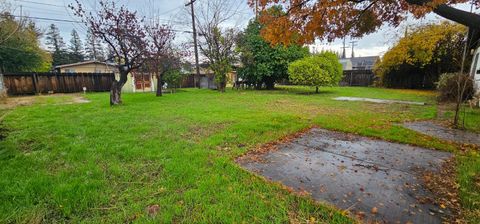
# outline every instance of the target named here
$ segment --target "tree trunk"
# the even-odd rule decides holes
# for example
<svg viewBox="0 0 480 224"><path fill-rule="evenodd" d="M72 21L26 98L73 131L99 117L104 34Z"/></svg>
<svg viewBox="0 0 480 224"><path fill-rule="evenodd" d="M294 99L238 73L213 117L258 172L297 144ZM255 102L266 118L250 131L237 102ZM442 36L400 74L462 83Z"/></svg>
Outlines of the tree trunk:
<svg viewBox="0 0 480 224"><path fill-rule="evenodd" d="M319 92L319 87L317 85L316 90L317 95Z"/></svg>
<svg viewBox="0 0 480 224"><path fill-rule="evenodd" d="M121 91L128 78L128 73L129 75L130 71L123 71L121 67L120 69L120 79L119 81L115 80L112 83L111 89L110 92L110 105L112 106L122 104L121 93Z"/></svg>
<svg viewBox="0 0 480 224"><path fill-rule="evenodd" d="M156 96L158 97L162 96L162 91L163 87L162 82L162 75L158 75L157 78L157 87Z"/></svg>
<svg viewBox="0 0 480 224"><path fill-rule="evenodd" d="M223 82L223 81L219 83L218 87L220 92L224 93L226 88L226 82Z"/></svg>
<svg viewBox="0 0 480 224"><path fill-rule="evenodd" d="M434 10L435 13L445 18L456 22L471 28L475 29L479 29L480 27L480 15L457 9L452 7L445 4L441 4L436 8Z"/></svg>
<svg viewBox="0 0 480 224"><path fill-rule="evenodd" d="M114 80L112 83L112 84L110 92L110 104L111 106L118 105L122 103L121 96L121 86L119 89L119 84L117 80Z"/></svg>
<svg viewBox="0 0 480 224"><path fill-rule="evenodd" d="M445 4L440 4L432 11L439 15L445 18L456 22L474 29L480 29L480 15L462 10L457 9L453 7L449 6ZM432 0L406 0L408 3L416 5L424 5L428 3L432 2Z"/></svg>

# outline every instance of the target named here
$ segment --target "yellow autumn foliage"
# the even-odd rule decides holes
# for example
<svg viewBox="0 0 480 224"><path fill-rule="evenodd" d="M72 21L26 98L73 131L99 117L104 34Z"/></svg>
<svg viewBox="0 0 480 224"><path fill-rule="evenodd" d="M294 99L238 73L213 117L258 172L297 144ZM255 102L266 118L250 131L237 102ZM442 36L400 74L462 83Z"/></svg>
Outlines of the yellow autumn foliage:
<svg viewBox="0 0 480 224"><path fill-rule="evenodd" d="M442 64L455 64L459 66L461 59L461 44L465 38L467 33L467 27L446 21L438 24L429 24L416 27L406 36L402 38L389 50L385 54L381 60L374 66L374 71L377 76L382 77L393 71L397 70L401 66L408 65L420 69L436 64L446 62ZM448 59L448 61L441 61Z"/></svg>

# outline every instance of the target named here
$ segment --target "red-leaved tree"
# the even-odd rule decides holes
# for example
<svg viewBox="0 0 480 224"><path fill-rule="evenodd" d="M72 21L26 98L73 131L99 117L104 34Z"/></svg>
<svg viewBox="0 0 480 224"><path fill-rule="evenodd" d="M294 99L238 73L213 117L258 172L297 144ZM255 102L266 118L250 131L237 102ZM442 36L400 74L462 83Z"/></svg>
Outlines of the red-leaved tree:
<svg viewBox="0 0 480 224"><path fill-rule="evenodd" d="M261 13L260 21L265 24L262 34L266 39L275 44L278 43L289 44L293 42L300 43L311 43L317 38L330 41L347 36L358 37L374 32L381 26L386 24L394 26L398 26L406 17L408 13L413 14L417 18L423 17L428 13L433 12L441 16L464 25L470 27L470 36L478 36L480 28L480 15L453 8L452 5L460 3L471 2L471 0L400 0L396 1L388 0L332 0L328 1L314 0L249 0L252 7L257 4L265 13ZM270 14L265 10L276 5L283 5L286 11L286 15ZM474 4L478 7L480 6L480 0L474 0Z"/></svg>
<svg viewBox="0 0 480 224"><path fill-rule="evenodd" d="M157 81L157 85L156 96L162 96L162 75L170 69L174 69L175 65L172 58L174 54L174 49L172 41L174 40L175 34L169 26L161 24L155 20L152 24L146 27L146 31L148 35L149 43L149 58L146 65L151 72L156 75Z"/></svg>
<svg viewBox="0 0 480 224"><path fill-rule="evenodd" d="M147 34L143 22L143 18L139 18L136 12L131 11L124 6L117 6L114 1L100 1L100 10L93 13L86 11L81 3L77 0L75 5L69 5L76 16L80 17L90 30L96 36L109 46L114 55L114 59L117 64L119 75L119 80L115 80L112 84L110 95L110 105L117 105L122 103L121 95L121 91L128 78L128 74L134 70L140 68L148 58L148 45Z"/></svg>

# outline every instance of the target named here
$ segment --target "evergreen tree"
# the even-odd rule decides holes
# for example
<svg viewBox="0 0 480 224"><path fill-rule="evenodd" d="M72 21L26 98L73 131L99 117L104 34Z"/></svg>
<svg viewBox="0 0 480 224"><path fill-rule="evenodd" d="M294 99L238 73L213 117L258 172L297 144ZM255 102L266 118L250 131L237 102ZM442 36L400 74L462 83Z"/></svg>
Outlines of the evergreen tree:
<svg viewBox="0 0 480 224"><path fill-rule="evenodd" d="M289 63L309 55L309 49L298 45L283 46L279 45L273 46L264 39L261 35L262 24L255 19L253 19L240 37L237 44L238 50L241 54L240 58L242 63L244 66L238 69L238 73L241 78L248 83L256 86L256 88L261 88L264 84L269 89L273 89L276 82L283 80L288 79L288 67Z"/></svg>
<svg viewBox="0 0 480 224"><path fill-rule="evenodd" d="M79 36L79 35L75 29L73 29L71 33L71 37L69 49L70 59L71 63L81 62L84 61L84 54L82 42Z"/></svg>
<svg viewBox="0 0 480 224"><path fill-rule="evenodd" d="M67 64L71 61L70 60L68 53L66 49L66 45L63 39L60 34L60 32L58 28L55 24L51 24L46 34L46 44L48 47L52 55L53 63L54 66L63 64Z"/></svg>
<svg viewBox="0 0 480 224"><path fill-rule="evenodd" d="M40 34L34 22L29 20L23 21L17 20L7 12L0 15L1 16L0 23L0 72L44 72L51 69L51 60L49 52L41 49L39 40Z"/></svg>
<svg viewBox="0 0 480 224"><path fill-rule="evenodd" d="M105 61L105 56L104 49L100 41L94 36L90 30L87 33L87 37L85 49L86 57L88 60L95 61Z"/></svg>

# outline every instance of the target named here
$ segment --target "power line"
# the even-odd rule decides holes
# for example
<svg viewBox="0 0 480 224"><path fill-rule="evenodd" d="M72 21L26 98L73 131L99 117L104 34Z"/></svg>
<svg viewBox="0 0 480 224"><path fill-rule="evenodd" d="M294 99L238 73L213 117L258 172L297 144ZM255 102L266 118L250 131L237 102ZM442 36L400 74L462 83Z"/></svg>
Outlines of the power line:
<svg viewBox="0 0 480 224"><path fill-rule="evenodd" d="M32 12L34 14L41 14L54 15L65 16L65 13L60 11L55 10L47 11L46 11L43 9L32 7L28 6L23 6L23 7L28 9L24 11Z"/></svg>
<svg viewBox="0 0 480 224"><path fill-rule="evenodd" d="M180 7L176 7L170 10L165 11L156 15L156 16L160 16L165 15L169 13L173 12L182 8L184 6L178 6Z"/></svg>
<svg viewBox="0 0 480 224"><path fill-rule="evenodd" d="M8 15L11 16L18 18L34 19L41 20L52 21L61 22L76 23L83 24L83 22L79 21L63 19L58 19L42 17L30 16L12 15Z"/></svg>
<svg viewBox="0 0 480 224"><path fill-rule="evenodd" d="M63 19L58 19L42 17L27 16L15 15L9 15L7 16L12 16L18 18L34 19L41 20L51 21L62 22L75 23L80 24L84 24L83 22L79 21ZM194 32L186 30L170 29L166 29L175 32L192 33Z"/></svg>
<svg viewBox="0 0 480 224"><path fill-rule="evenodd" d="M51 6L64 8L66 6L62 5L58 5L49 3L38 2L25 0L13 0L17 2L22 2L34 4L47 6Z"/></svg>

